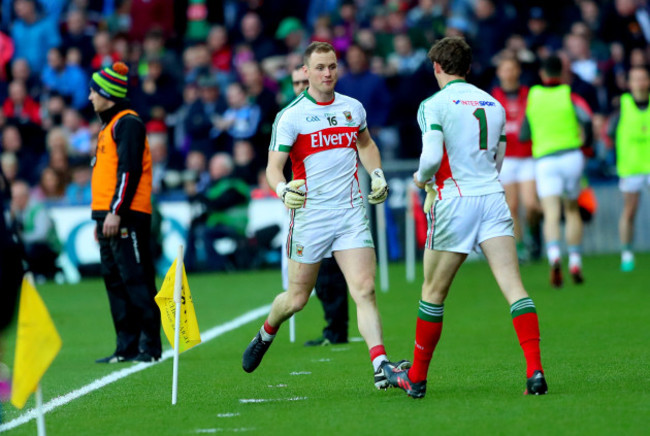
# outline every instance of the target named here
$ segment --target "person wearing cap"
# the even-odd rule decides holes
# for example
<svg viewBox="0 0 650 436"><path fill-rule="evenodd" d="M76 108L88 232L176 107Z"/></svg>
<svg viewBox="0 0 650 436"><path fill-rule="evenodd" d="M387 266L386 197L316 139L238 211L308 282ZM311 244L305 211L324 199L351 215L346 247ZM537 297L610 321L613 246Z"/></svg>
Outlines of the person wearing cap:
<svg viewBox="0 0 650 436"><path fill-rule="evenodd" d="M307 45L304 38L304 30L301 22L298 18L292 17L285 17L280 23L275 34L275 38L283 41L287 53L298 52L304 51Z"/></svg>
<svg viewBox="0 0 650 436"><path fill-rule="evenodd" d="M150 251L152 171L151 157L144 124L136 112L131 109L127 98L128 68L123 62L117 62L112 65L94 73L91 78L89 99L103 124L98 139L96 154L92 161L93 171L91 183L92 199L92 218L97 222L96 233L100 248L101 269L107 291L117 338L114 354L96 361L98 363L113 363L129 361L153 362L159 360L161 355L160 324L160 314L154 300L156 292L154 267Z"/></svg>

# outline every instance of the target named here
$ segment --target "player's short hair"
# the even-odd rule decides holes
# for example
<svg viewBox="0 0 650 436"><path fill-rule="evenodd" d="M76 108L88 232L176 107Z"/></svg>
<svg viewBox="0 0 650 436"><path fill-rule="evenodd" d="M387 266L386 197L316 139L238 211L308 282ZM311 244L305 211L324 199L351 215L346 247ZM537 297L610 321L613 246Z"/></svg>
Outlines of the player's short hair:
<svg viewBox="0 0 650 436"><path fill-rule="evenodd" d="M304 65L305 64L299 64L294 67L292 71L298 71L302 70L302 69Z"/></svg>
<svg viewBox="0 0 650 436"><path fill-rule="evenodd" d="M472 56L471 49L463 37L445 37L434 44L428 52L428 57L432 63L437 62L446 74L465 77L468 73L470 69L472 61Z"/></svg>
<svg viewBox="0 0 650 436"><path fill-rule="evenodd" d="M305 49L303 60L305 65L309 66L309 59L313 53L320 53L335 52L334 47L330 43L324 42L313 42Z"/></svg>
<svg viewBox="0 0 650 436"><path fill-rule="evenodd" d="M556 55L551 55L542 61L541 68L547 76L555 78L560 77L562 73L562 60Z"/></svg>

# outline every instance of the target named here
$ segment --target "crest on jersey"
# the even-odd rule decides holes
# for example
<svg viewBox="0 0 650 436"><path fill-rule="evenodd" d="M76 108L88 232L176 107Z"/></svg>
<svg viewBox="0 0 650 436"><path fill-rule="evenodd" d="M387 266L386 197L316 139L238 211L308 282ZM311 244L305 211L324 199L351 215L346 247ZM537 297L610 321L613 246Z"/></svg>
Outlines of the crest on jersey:
<svg viewBox="0 0 650 436"><path fill-rule="evenodd" d="M302 257L303 255L304 246L299 244L296 244L296 252L297 256Z"/></svg>
<svg viewBox="0 0 650 436"><path fill-rule="evenodd" d="M350 111L344 111L343 113L347 122L352 122L353 120L352 115Z"/></svg>

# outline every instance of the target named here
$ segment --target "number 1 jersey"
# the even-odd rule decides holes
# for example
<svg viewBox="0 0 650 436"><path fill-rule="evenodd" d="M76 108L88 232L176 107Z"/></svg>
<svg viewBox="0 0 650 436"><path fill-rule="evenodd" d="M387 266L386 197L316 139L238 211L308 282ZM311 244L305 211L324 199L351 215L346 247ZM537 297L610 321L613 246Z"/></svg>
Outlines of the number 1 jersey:
<svg viewBox="0 0 650 436"><path fill-rule="evenodd" d="M357 171L357 138L359 133L366 129L366 113L361 103L350 97L336 93L332 102L322 103L316 102L305 90L277 115L273 127L270 150L275 151L288 152L291 160L294 179L305 179L306 200L304 207L312 209L334 209L358 207L362 202Z"/></svg>
<svg viewBox="0 0 650 436"><path fill-rule="evenodd" d="M434 178L434 187L438 193L438 199L462 196L477 196L504 191L499 179L496 164L497 147L500 141L505 142L505 109L490 94L462 80L457 80L448 83L443 89L421 103L418 113L418 122L423 134L430 131L441 131L444 137L442 162Z"/></svg>

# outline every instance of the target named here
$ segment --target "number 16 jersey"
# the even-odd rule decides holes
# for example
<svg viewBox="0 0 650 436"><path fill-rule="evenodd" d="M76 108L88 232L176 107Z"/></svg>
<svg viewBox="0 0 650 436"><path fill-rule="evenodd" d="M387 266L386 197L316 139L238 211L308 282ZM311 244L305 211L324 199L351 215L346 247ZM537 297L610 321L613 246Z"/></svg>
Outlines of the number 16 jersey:
<svg viewBox="0 0 650 436"><path fill-rule="evenodd" d="M291 160L294 179L305 179L306 200L303 207L310 209L334 209L358 207L362 204L357 168L357 138L359 133L366 129L366 113L360 102L350 97L336 93L332 102L322 103L316 102L305 90L277 115L273 127L270 150L275 151L288 152Z"/></svg>
<svg viewBox="0 0 650 436"><path fill-rule="evenodd" d="M464 196L478 196L504 191L499 179L496 164L496 153L500 141L505 142L505 109L489 94L463 80L455 80L447 84L443 89L421 103L418 113L418 122L423 134L430 131L441 131L444 137L442 162L434 178L434 187L438 194L437 199Z"/></svg>

